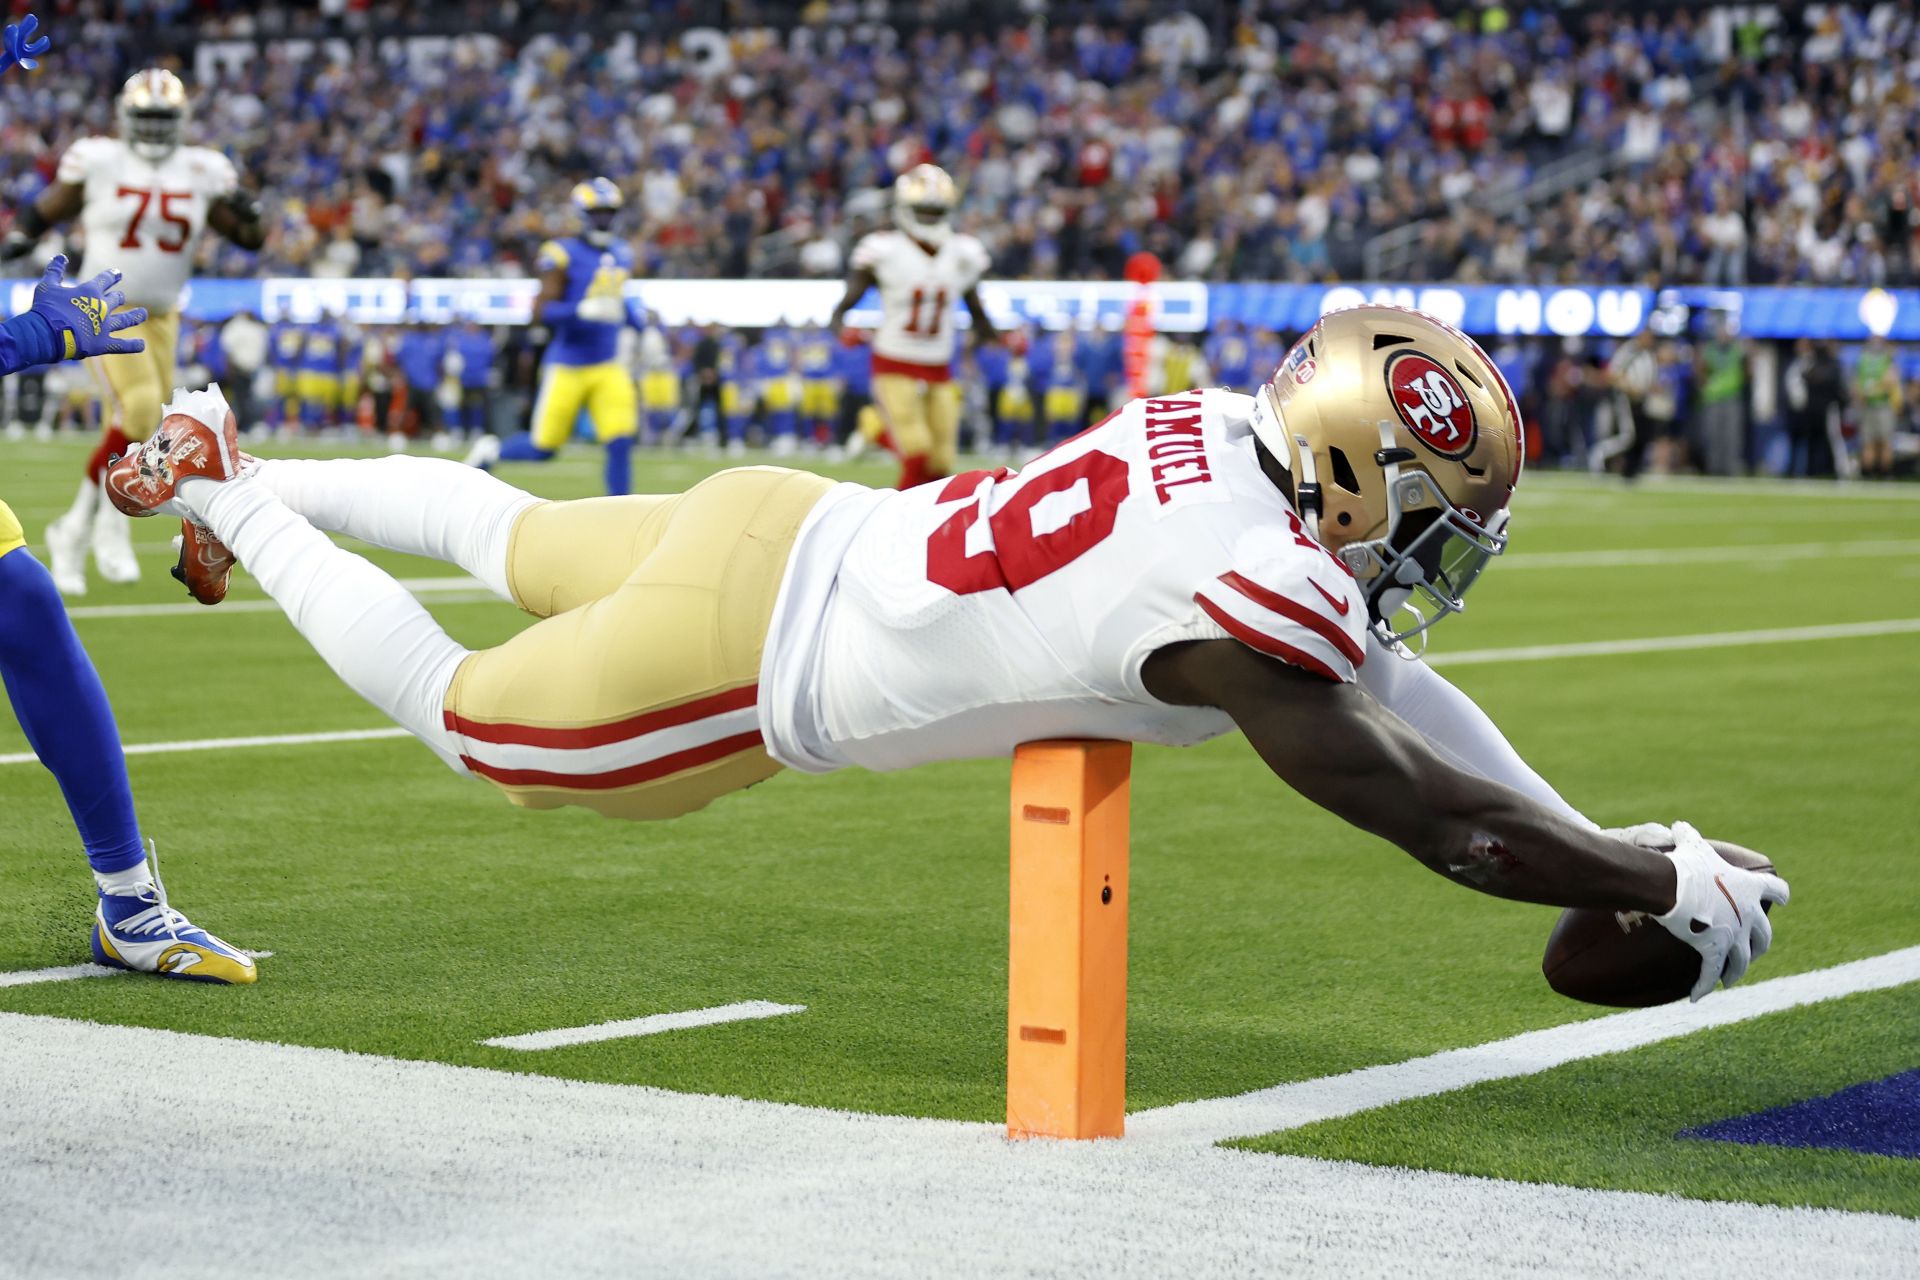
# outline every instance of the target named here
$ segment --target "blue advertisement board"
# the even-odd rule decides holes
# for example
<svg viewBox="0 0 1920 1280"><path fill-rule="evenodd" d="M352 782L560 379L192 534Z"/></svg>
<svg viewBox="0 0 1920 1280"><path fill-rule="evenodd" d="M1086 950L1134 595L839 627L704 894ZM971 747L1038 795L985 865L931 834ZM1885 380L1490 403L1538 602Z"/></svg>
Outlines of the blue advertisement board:
<svg viewBox="0 0 1920 1280"><path fill-rule="evenodd" d="M1622 286L1545 286L1368 283L1330 285L1165 283L1152 287L1160 329L1196 333L1224 319L1289 334L1304 331L1325 311L1370 302L1419 308L1476 336L1625 337L1648 325L1668 335L1698 330L1708 316L1721 316L1748 337L1766 339L1819 338L1858 341L1878 332L1898 341L1920 341L1920 290L1811 287L1724 288L1689 286L1659 290ZM363 324L446 323L468 317L484 324L528 324L539 285L534 279L281 279L196 279L190 283L185 312L196 321L219 321L246 309L271 322L309 323L326 314L344 314ZM823 323L844 287L836 280L657 280L632 283L629 294L665 323L745 327ZM986 281L979 290L990 317L1000 327L1118 329L1138 289L1115 282ZM32 282L19 280L5 296L14 315L27 307ZM877 301L872 294L849 317L863 328L878 322Z"/></svg>

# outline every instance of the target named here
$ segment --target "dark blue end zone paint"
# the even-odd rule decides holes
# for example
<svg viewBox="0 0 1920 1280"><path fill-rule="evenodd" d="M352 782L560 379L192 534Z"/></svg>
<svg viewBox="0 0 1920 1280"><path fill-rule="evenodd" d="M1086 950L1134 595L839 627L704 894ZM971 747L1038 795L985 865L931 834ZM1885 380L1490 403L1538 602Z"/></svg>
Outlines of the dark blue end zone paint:
<svg viewBox="0 0 1920 1280"><path fill-rule="evenodd" d="M1753 1144L1845 1150L1868 1154L1920 1159L1920 1068L1872 1082L1850 1087L1834 1094L1682 1131L1679 1137Z"/></svg>

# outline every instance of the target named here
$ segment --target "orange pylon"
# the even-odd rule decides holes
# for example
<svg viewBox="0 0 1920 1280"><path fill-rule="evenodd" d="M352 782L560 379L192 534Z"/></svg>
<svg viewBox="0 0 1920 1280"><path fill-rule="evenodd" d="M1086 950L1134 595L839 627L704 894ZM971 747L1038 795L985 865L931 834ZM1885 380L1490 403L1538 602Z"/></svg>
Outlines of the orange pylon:
<svg viewBox="0 0 1920 1280"><path fill-rule="evenodd" d="M1119 1137L1124 1131L1130 743L1063 740L1023 744L1014 754L1011 791L1009 987L1007 1121L1009 1137Z"/></svg>

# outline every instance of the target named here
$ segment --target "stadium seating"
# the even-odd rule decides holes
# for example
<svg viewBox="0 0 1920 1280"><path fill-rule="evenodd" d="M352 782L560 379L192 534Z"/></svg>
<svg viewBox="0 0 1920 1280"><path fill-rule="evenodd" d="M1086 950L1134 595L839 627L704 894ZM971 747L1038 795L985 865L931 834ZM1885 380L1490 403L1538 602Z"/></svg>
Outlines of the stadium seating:
<svg viewBox="0 0 1920 1280"><path fill-rule="evenodd" d="M220 253L216 274L523 274L578 176L609 172L627 187L650 273L675 276L834 275L894 173L930 158L962 175L969 228L987 238L1006 277L1117 279L1127 253L1154 248L1189 279L1351 278L1901 284L1913 279L1913 105L1900 76L1875 70L1915 41L1912 17L1883 5L1875 18L1834 10L1809 26L1798 10L1546 11L1484 7L1448 22L1420 9L1379 21L1362 12L1302 13L1294 5L1194 6L1199 14L1153 22L1142 6L1081 5L1045 24L1009 4L898 6L897 25L813 26L836 6L762 7L791 26L687 34L688 13L661 5L543 6L541 27L448 43L473 5L382 4L382 31L414 25L419 37L355 43L367 20L364 3L286 11L181 3L118 6L121 37L68 51L101 83L123 74L176 10L233 10L182 55L198 70L199 132L260 178L280 216L267 254ZM108 102L83 104L39 81L0 129L0 180L15 207L42 183L65 140L110 126Z"/></svg>

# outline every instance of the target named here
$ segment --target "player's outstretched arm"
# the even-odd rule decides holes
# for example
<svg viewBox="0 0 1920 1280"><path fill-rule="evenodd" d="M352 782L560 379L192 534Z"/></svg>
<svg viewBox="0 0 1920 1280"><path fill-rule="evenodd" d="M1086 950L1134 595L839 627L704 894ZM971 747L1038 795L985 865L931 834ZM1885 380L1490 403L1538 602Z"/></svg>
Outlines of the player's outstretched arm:
<svg viewBox="0 0 1920 1280"><path fill-rule="evenodd" d="M846 315L874 285L876 281L875 273L869 268L860 267L854 269L848 279L846 292L831 314L827 327L836 333L841 329Z"/></svg>
<svg viewBox="0 0 1920 1280"><path fill-rule="evenodd" d="M29 253L52 227L65 223L79 214L84 204L84 189L80 184L56 181L41 192L35 200L18 211L14 227L0 241L0 262L11 261Z"/></svg>
<svg viewBox="0 0 1920 1280"><path fill-rule="evenodd" d="M987 314L976 285L963 293L963 301L969 313L974 345L999 343L1002 335L996 330Z"/></svg>
<svg viewBox="0 0 1920 1280"><path fill-rule="evenodd" d="M256 251L264 246L267 234L263 205L258 195L243 188L235 189L211 203L208 214L208 226L243 250Z"/></svg>
<svg viewBox="0 0 1920 1280"><path fill-rule="evenodd" d="M119 288L120 272L109 270L84 283L65 284L66 256L56 254L49 262L27 312L0 323L0 375L40 365L101 355L137 353L145 349L144 339L115 337L118 332L138 325L148 318L145 308L116 311L126 301Z"/></svg>
<svg viewBox="0 0 1920 1280"><path fill-rule="evenodd" d="M1228 713L1275 774L1304 796L1353 824L1392 842L1441 875L1493 896L1560 906L1666 913L1676 904L1675 863L1662 853L1592 831L1515 790L1447 763L1421 735L1355 684L1333 683L1262 656L1234 641L1199 641L1171 647L1152 656L1143 674L1153 695L1175 704L1214 706Z"/></svg>
<svg viewBox="0 0 1920 1280"><path fill-rule="evenodd" d="M36 70L38 57L46 53L50 47L50 38L45 36L35 37L38 25L38 18L30 12L17 23L7 25L0 34L0 73L17 64L24 70Z"/></svg>

